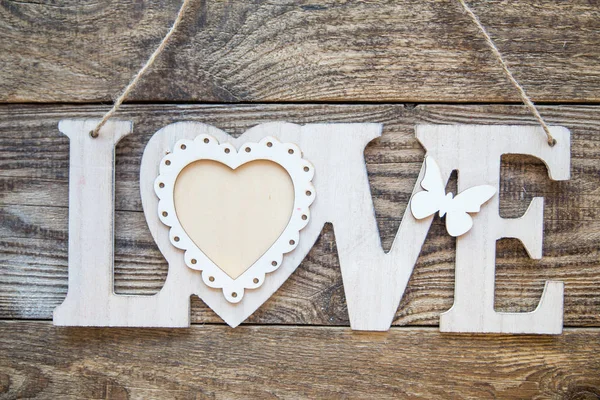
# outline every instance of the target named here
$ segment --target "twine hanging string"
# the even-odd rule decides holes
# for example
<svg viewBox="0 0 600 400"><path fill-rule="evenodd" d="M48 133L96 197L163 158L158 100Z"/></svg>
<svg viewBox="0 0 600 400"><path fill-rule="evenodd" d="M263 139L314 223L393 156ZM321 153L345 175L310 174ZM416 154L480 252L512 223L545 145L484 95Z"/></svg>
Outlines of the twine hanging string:
<svg viewBox="0 0 600 400"><path fill-rule="evenodd" d="M98 124L90 133L92 138L98 138L100 130L106 123L116 112L130 93L137 85L141 79L142 76L152 65L165 48L169 40L179 26L188 7L192 0L184 0L173 24L158 46L143 66L137 73L115 101L113 107L106 113Z"/></svg>
<svg viewBox="0 0 600 400"><path fill-rule="evenodd" d="M169 40L180 24L191 0L183 0L183 2L174 23L160 43L141 69L137 73L115 101L113 107L106 113L98 124L89 134L94 138L98 137L100 130L106 123L116 112L130 93L137 85L146 71L150 68L156 59L166 47ZM556 142L552 135L548 126L524 89L515 78L503 58L500 52L479 19L469 6L463 0L459 0L464 9L483 34L488 45L501 65L506 75L515 88L517 89L523 101L540 124L545 132L550 146L554 146Z"/></svg>
<svg viewBox="0 0 600 400"><path fill-rule="evenodd" d="M464 0L459 0L465 10L484 36L488 45L501 65L506 75L513 85L518 91L524 103L529 109L533 115L541 125L547 137L548 144L552 147L556 144L556 139L554 139L547 124L545 122L535 105L527 94L525 90L514 77L503 58L500 52L479 19L469 6L465 2Z"/></svg>

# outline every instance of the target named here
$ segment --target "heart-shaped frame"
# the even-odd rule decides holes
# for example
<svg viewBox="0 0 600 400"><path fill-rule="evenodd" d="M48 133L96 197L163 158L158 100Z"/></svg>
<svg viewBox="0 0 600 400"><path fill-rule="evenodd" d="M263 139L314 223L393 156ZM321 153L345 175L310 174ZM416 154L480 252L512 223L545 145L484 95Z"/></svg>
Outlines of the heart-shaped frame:
<svg viewBox="0 0 600 400"><path fill-rule="evenodd" d="M262 285L267 274L276 270L282 263L283 255L292 251L298 246L299 233L310 221L310 206L315 198L315 189L311 182L314 175L314 166L303 158L299 147L291 143L282 143L273 137L266 137L256 143L245 143L238 152L234 146L229 143L220 144L216 138L207 134L200 134L194 139L182 139L176 142L172 151L160 160L159 174L154 183L154 190L159 199L158 206L158 214L161 222L170 227L169 238L172 245L185 251L184 258L185 263L189 268L202 271L202 281L211 288L222 289L225 299L232 303L238 303L243 299L245 289L256 289ZM284 168L290 177L294 188L294 202L292 212L286 227L270 248L238 277L234 279L209 258L189 236L183 227L177 215L174 197L174 191L177 179L183 169L193 163L202 160L214 161L227 166L233 170L250 162L261 160L271 161Z"/></svg>

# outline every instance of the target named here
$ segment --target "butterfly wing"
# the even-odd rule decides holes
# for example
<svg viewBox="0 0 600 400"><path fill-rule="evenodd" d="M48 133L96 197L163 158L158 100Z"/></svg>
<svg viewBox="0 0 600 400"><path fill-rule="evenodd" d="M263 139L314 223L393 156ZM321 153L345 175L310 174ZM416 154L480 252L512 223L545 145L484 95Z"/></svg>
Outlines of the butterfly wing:
<svg viewBox="0 0 600 400"><path fill-rule="evenodd" d="M440 199L435 195L431 192L423 191L413 195L410 205L413 216L417 219L422 219L432 215L436 213L440 208Z"/></svg>
<svg viewBox="0 0 600 400"><path fill-rule="evenodd" d="M445 196L445 186L441 174L439 167L436 162L430 155L425 158L425 168L426 166L425 174L421 182L421 187L425 190L431 193L437 197L441 199Z"/></svg>
<svg viewBox="0 0 600 400"><path fill-rule="evenodd" d="M473 221L471 216L465 212L455 211L446 214L446 228L449 234L453 237L457 237L462 235L467 232L471 229L473 225Z"/></svg>
<svg viewBox="0 0 600 400"><path fill-rule="evenodd" d="M433 158L429 156L425 158L425 173L423 178L421 181L421 186L425 191L419 192L412 196L410 205L413 216L417 219L423 219L433 214L439 210L445 196L445 190L439 167Z"/></svg>
<svg viewBox="0 0 600 400"><path fill-rule="evenodd" d="M496 187L488 185L480 185L468 189L460 193L449 202L446 217L446 227L449 234L454 237L460 236L469 231L473 225L472 217L468 213L479 212L482 204L483 204L493 197L496 192Z"/></svg>
<svg viewBox="0 0 600 400"><path fill-rule="evenodd" d="M489 185L480 185L465 190L457 195L452 201L452 208L464 212L479 212L482 205L494 196L496 192L496 187Z"/></svg>

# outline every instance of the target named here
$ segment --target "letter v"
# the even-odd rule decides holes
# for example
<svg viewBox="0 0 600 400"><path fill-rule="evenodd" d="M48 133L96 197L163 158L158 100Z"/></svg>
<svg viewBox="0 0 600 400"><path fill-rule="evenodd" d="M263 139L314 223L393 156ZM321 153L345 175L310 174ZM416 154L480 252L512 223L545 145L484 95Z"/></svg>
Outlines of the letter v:
<svg viewBox="0 0 600 400"><path fill-rule="evenodd" d="M307 134L315 134L309 141L315 145L304 151L307 157L315 166L316 173L314 181L317 197L312 207L311 225L320 226L326 222L333 223L349 315L352 329L359 330L386 331L390 326L408 282L432 221L432 217L416 221L407 207L390 252L383 251L377 225L364 157L364 149L371 140L381 135L382 124L322 124L319 130L315 124ZM424 166L417 181L419 183L424 171ZM449 176L444 176L444 183L448 180Z"/></svg>

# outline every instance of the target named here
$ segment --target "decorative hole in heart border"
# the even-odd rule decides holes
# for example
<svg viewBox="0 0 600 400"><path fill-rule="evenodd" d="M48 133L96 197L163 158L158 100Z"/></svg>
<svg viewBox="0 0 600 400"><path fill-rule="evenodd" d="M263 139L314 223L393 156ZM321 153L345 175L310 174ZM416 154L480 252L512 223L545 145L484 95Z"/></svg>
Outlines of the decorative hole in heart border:
<svg viewBox="0 0 600 400"><path fill-rule="evenodd" d="M232 303L239 303L243 298L245 289L256 289L262 285L267 274L278 269L283 261L283 255L295 249L299 241L299 233L310 221L310 206L316 197L315 189L311 182L314 176L314 166L302 157L302 152L296 144L282 143L273 137L266 137L257 143L248 142L241 146L239 153L231 143L220 144L216 138L202 133L192 140L184 139L176 142L172 152L162 158L159 168L159 174L154 183L154 190L159 199L158 214L162 223L170 227L169 238L172 245L184 251L184 261L189 268L201 271L203 283L212 288L222 289L225 299ZM207 160L225 165L235 172L237 168L256 161L271 161L286 171L293 185L294 199L289 221L279 236L265 252L243 272L234 278L227 273L205 254L187 233L177 215L175 196L176 183L182 171L193 163Z"/></svg>

